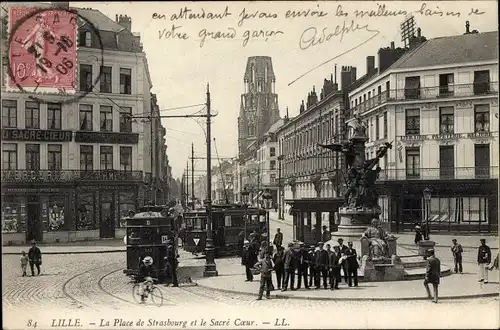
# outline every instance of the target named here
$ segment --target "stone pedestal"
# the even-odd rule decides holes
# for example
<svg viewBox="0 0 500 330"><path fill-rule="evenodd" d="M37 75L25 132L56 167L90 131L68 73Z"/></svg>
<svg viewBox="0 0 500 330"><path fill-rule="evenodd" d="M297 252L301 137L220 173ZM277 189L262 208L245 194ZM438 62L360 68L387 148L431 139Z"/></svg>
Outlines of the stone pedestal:
<svg viewBox="0 0 500 330"><path fill-rule="evenodd" d="M418 245L419 245L419 249L418 254L424 258L425 259L428 255L428 250L434 248L436 244L434 241L428 240L423 240L425 241L420 241Z"/></svg>
<svg viewBox="0 0 500 330"><path fill-rule="evenodd" d="M365 254L362 259L361 265L361 269L363 273L363 277L364 281L372 282L393 281L399 281L404 279L404 268L399 257L395 256L395 255L390 258L386 258L379 260L372 260Z"/></svg>
<svg viewBox="0 0 500 330"><path fill-rule="evenodd" d="M359 238L370 225L372 219L380 214L380 210L376 209L371 209L363 208L359 209L343 207L339 209L340 223L338 227L338 231L332 233L332 240L335 237L341 237L345 239L354 238Z"/></svg>

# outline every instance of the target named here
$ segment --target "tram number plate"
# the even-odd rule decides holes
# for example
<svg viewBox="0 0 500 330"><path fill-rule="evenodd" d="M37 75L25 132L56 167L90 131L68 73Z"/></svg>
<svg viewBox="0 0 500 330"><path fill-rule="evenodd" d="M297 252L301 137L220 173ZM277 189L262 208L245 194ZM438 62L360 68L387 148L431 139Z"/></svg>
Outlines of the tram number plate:
<svg viewBox="0 0 500 330"><path fill-rule="evenodd" d="M166 244L168 240L168 235L162 235L162 244Z"/></svg>
<svg viewBox="0 0 500 330"><path fill-rule="evenodd" d="M150 225L151 224L150 220L146 220L146 225Z"/></svg>

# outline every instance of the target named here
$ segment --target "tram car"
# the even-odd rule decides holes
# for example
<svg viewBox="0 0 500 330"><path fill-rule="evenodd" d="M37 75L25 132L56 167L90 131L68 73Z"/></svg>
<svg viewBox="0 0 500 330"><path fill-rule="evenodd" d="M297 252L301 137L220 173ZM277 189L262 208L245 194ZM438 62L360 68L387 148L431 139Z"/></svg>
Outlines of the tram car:
<svg viewBox="0 0 500 330"><path fill-rule="evenodd" d="M252 207L245 208L244 206L236 205L213 205L212 210L213 224L212 231L216 257L232 255L238 254L241 248L241 238L245 236L248 240L249 235L255 231L261 234L265 232L265 219L266 213L265 209ZM207 230L207 215L205 209L185 211L183 218L181 239L183 239L183 249L196 255L204 252L206 246ZM247 220L245 225L245 217Z"/></svg>
<svg viewBox="0 0 500 330"><path fill-rule="evenodd" d="M145 256L151 256L153 259L153 277L158 279L161 283L165 278L165 258L167 250L167 242L171 240L176 253L178 253L178 229L180 226L180 221L176 218L171 210L166 206L145 206L140 208L137 213L130 211L126 220L126 235L123 240L127 247L126 254L127 253L125 274L135 278L138 274L140 265Z"/></svg>

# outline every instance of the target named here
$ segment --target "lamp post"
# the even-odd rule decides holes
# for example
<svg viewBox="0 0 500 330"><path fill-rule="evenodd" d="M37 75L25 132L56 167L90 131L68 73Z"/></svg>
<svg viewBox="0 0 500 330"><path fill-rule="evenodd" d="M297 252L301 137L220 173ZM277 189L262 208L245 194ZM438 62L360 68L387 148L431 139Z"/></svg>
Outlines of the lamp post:
<svg viewBox="0 0 500 330"><path fill-rule="evenodd" d="M282 183L282 161L284 157L285 156L281 155L277 157L278 161L278 219L283 220L284 218L284 205L282 205L283 201L284 191L283 192L284 186Z"/></svg>
<svg viewBox="0 0 500 330"><path fill-rule="evenodd" d="M270 226L269 211L272 205L272 196L268 189L266 189L264 193L262 195L262 199L264 200L264 204L266 209L266 227L268 240L270 240Z"/></svg>
<svg viewBox="0 0 500 330"><path fill-rule="evenodd" d="M248 200L249 192L246 187L245 187L243 191L241 192L242 198L244 205L245 210L244 219L244 235L245 241L247 238L247 232L248 214Z"/></svg>
<svg viewBox="0 0 500 330"><path fill-rule="evenodd" d="M425 259L427 258L429 249L433 249L436 243L430 240L429 233L430 204L432 196L430 188L426 188L423 192L423 197L425 204L425 223L424 240L419 242L419 254Z"/></svg>

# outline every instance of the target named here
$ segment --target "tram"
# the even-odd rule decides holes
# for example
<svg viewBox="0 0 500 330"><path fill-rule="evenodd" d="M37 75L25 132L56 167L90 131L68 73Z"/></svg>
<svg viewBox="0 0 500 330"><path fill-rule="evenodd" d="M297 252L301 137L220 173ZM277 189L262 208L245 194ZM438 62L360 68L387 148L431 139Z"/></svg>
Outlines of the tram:
<svg viewBox="0 0 500 330"><path fill-rule="evenodd" d="M241 248L241 239L246 237L248 239L249 235L255 231L261 234L266 232L266 225L265 221L266 209L230 204L223 205L212 205L212 212L213 222L212 231L216 257L238 254ZM204 253L206 245L207 231L207 215L205 209L199 209L184 212L182 228L183 249L194 254ZM245 217L247 220L245 225Z"/></svg>
<svg viewBox="0 0 500 330"><path fill-rule="evenodd" d="M153 276L161 282L165 279L165 258L167 250L167 242L171 239L177 254L178 244L178 230L181 221L174 217L173 210L169 211L167 206L145 206L140 208L137 213L130 211L126 220L126 235L123 240L127 247L127 259L126 257L127 266L123 273L129 276L134 277L138 275L140 265L144 257L149 256L153 257Z"/></svg>

